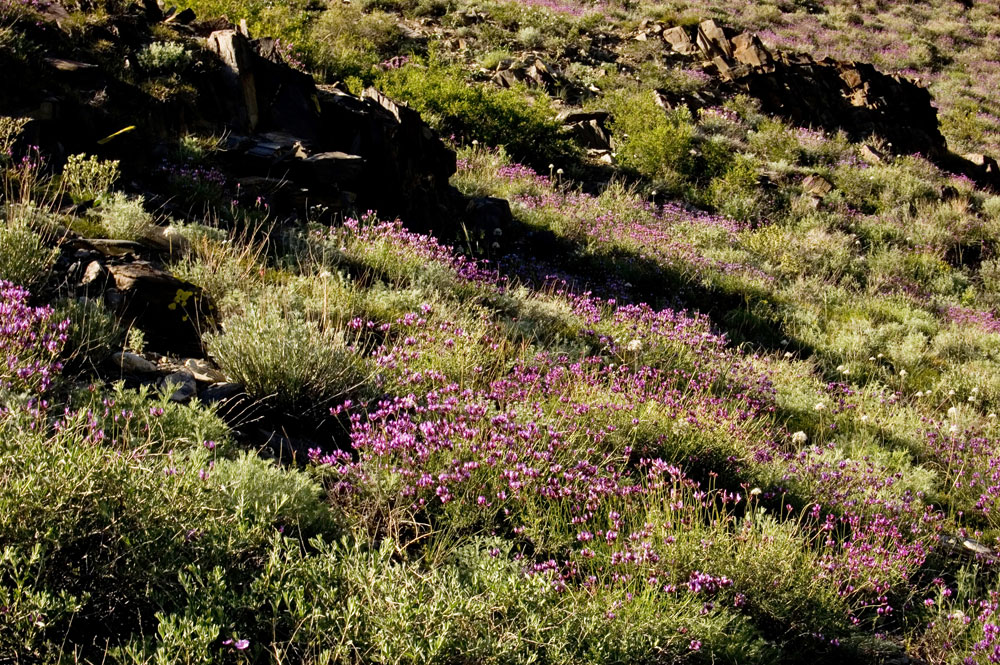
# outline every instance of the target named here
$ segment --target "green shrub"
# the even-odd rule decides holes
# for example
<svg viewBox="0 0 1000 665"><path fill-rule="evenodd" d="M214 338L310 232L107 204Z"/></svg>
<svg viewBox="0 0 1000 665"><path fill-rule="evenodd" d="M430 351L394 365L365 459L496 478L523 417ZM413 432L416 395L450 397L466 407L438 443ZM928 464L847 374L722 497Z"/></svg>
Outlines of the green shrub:
<svg viewBox="0 0 1000 665"><path fill-rule="evenodd" d="M266 302L262 304L248 304L242 313L226 320L223 333L209 336L206 341L209 351L232 379L244 385L248 392L256 397L273 399L276 404L289 407L322 404L356 389L363 382L362 361L348 346L343 333L322 329L316 322L306 319L301 313L285 310L278 304Z"/></svg>
<svg viewBox="0 0 1000 665"><path fill-rule="evenodd" d="M712 181L709 190L709 200L713 206L729 217L740 220L749 220L761 217L764 207L758 186L757 166L753 157L738 155L724 174Z"/></svg>
<svg viewBox="0 0 1000 665"><path fill-rule="evenodd" d="M756 129L749 134L748 141L752 151L770 161L783 161L793 165L799 161L802 151L793 129L787 126L779 120L769 118L758 123Z"/></svg>
<svg viewBox="0 0 1000 665"><path fill-rule="evenodd" d="M695 161L692 153L696 146L696 130L690 111L684 106L670 112L665 112L649 93L616 92L609 96L608 104L613 116L611 126L612 132L618 141L618 159L623 166L630 168L649 178L669 192L679 194L685 189L690 175L695 172Z"/></svg>
<svg viewBox="0 0 1000 665"><path fill-rule="evenodd" d="M282 469L247 453L230 461L201 445L185 453L155 454L145 447L129 448L125 440L114 441L91 419L99 412L89 409L64 415L57 432L50 434L29 414L8 414L0 423L0 521L0 599L15 589L22 590L12 605L17 613L0 612L0 645L17 644L14 653L36 655L41 661L55 656L64 642L97 660L114 641L148 633L155 612L169 614L183 607L184 572L225 568L228 585L239 588L256 574L281 531L307 538L317 534L334 535L334 525L320 499L320 488L301 472ZM32 608L47 609L31 623L23 621L25 611ZM108 411L122 408L111 402Z"/></svg>
<svg viewBox="0 0 1000 665"><path fill-rule="evenodd" d="M153 42L145 47L142 51L137 54L137 61L142 68L151 73L162 74L180 74L190 65L193 59L191 52L178 42Z"/></svg>
<svg viewBox="0 0 1000 665"><path fill-rule="evenodd" d="M402 31L393 16L382 11L364 12L353 4L336 3L331 5L319 18L311 28L311 39L318 45L314 60L315 66L331 79L345 79L349 77L360 77L366 81L372 80L374 67L396 53L403 40Z"/></svg>
<svg viewBox="0 0 1000 665"><path fill-rule="evenodd" d="M115 192L100 206L97 213L107 233L109 238L133 241L143 238L153 225L153 217L144 208L144 200L143 196L129 197L120 192Z"/></svg>
<svg viewBox="0 0 1000 665"><path fill-rule="evenodd" d="M428 67L408 66L383 73L376 83L387 95L408 103L421 113L427 121L444 134L454 133L466 141L477 140L488 147L503 146L514 159L544 168L550 163L562 163L574 154L574 149L561 130L547 97L543 94L533 98L525 88L497 89L485 85L468 83L460 69L431 62Z"/></svg>
<svg viewBox="0 0 1000 665"><path fill-rule="evenodd" d="M94 156L87 156L83 154L76 154L68 157L62 173L62 185L75 203L80 203L95 200L107 194L120 177L119 161L103 161Z"/></svg>

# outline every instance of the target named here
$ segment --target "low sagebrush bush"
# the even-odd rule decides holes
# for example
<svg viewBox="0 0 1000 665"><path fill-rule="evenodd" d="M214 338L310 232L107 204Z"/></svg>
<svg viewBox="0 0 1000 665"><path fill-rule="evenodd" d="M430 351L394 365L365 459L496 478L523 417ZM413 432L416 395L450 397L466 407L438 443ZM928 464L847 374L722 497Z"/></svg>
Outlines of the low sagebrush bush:
<svg viewBox="0 0 1000 665"><path fill-rule="evenodd" d="M210 352L232 379L244 385L248 392L256 397L273 399L276 404L292 407L326 402L356 389L363 381L363 362L348 345L343 333L324 329L298 312L288 311L274 303L248 304L242 313L228 319L224 325L224 334L210 335L206 341Z"/></svg>
<svg viewBox="0 0 1000 665"><path fill-rule="evenodd" d="M145 47L137 56L138 63L146 70L152 73L171 74L180 74L192 61L192 54L182 44L175 42L153 42Z"/></svg>
<svg viewBox="0 0 1000 665"><path fill-rule="evenodd" d="M47 245L44 239L20 214L13 216L9 207L5 214L0 217L0 279L24 286L30 286L42 280L54 262L56 251Z"/></svg>
<svg viewBox="0 0 1000 665"><path fill-rule="evenodd" d="M115 192L103 203L98 211L98 215L107 233L109 238L134 241L143 237L153 224L153 216L144 210L144 197L129 197L120 192Z"/></svg>
<svg viewBox="0 0 1000 665"><path fill-rule="evenodd" d="M0 517L0 598L12 610L0 613L0 654L33 654L41 660L55 656L66 639L80 652L99 656L131 636L147 634L157 612L169 614L183 607L184 572L225 567L225 582L235 588L247 583L263 564L282 530L304 538L336 535L329 511L320 501L320 488L302 472L283 469L247 453L232 460L201 444L187 451L153 452L165 444L156 430L135 439L106 430L94 417L105 410L121 419L131 405L108 399L101 406L66 412L54 432L48 432L30 412L7 413L0 421ZM33 621L24 620L29 611L35 611ZM216 651L222 650L221 639L213 644Z"/></svg>

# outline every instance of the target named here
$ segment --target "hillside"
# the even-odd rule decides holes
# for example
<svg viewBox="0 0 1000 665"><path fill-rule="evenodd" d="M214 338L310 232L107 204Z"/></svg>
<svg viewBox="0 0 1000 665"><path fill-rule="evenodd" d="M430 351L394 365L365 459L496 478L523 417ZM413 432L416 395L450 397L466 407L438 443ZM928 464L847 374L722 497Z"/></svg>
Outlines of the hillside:
<svg viewBox="0 0 1000 665"><path fill-rule="evenodd" d="M0 0L0 638L0 663L993 663L1000 659L1000 165L998 8L994 3L774 0L764 2L505 0L189 0L177 7L124 0Z"/></svg>

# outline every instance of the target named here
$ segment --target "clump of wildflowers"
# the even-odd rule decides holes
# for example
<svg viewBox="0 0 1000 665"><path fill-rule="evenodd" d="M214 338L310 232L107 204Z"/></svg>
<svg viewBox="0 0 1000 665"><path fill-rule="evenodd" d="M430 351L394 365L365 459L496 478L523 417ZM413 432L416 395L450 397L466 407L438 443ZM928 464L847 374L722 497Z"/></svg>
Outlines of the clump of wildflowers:
<svg viewBox="0 0 1000 665"><path fill-rule="evenodd" d="M67 338L68 320L58 321L54 319L52 307L33 307L28 304L30 295L28 290L0 280L0 388L38 393L46 391L63 366L57 359Z"/></svg>

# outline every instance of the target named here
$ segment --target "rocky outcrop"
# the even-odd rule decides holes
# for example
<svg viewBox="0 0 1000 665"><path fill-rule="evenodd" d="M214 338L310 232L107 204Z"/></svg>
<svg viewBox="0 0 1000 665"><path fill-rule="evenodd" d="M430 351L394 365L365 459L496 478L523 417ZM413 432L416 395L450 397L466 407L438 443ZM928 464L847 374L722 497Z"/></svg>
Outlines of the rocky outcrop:
<svg viewBox="0 0 1000 665"><path fill-rule="evenodd" d="M448 182L456 170L456 156L413 110L369 88L359 97L334 86L316 86L312 78L286 65L271 40L252 41L239 31L228 29L210 34L207 43L225 65L218 81L228 92L230 137L227 145L232 172L254 178L275 178L284 189L298 192L290 201L310 201L313 207L331 213L350 213L352 208L377 210L384 216L402 216L412 227L440 230L455 195Z"/></svg>
<svg viewBox="0 0 1000 665"><path fill-rule="evenodd" d="M968 175L984 186L1000 188L1000 176L993 160L987 156L960 157L949 152L946 141L939 128L936 109L929 91L917 82L901 76L882 73L870 64L824 58L818 61L807 54L772 51L753 33L734 34L710 19L699 24L693 34L681 26L669 27L649 22L639 27L644 39L661 38L670 53L699 61L704 71L715 79L705 90L684 96L659 90L657 101L667 109L682 104L695 109L716 104L737 93L747 94L759 100L763 111L783 118L796 125L845 132L856 142L879 136L884 146L895 154L923 154L945 168Z"/></svg>
<svg viewBox="0 0 1000 665"><path fill-rule="evenodd" d="M57 163L68 155L83 152L121 161L124 172L141 174L170 169L178 138L187 134L228 136L222 154L214 153L212 165L224 180L222 198L246 200L236 189L245 179L260 194L248 201L267 203L270 214L281 222L315 218L316 211L349 215L374 210L384 217L398 216L415 228L453 235L445 225L460 226L454 213L466 207L448 183L456 168L454 155L414 111L369 90L359 97L338 89L319 89L311 76L286 63L279 43L269 38L254 39L243 25L235 26L224 20L198 21L188 12L162 11L153 0L109 18L107 25L89 27L86 40L62 40L64 15L58 2L48 3L51 20L37 29L52 45L46 58L14 62L0 52L0 114L33 117L25 139L37 145ZM192 55L192 64L167 78L139 68L136 54L171 31ZM198 215L203 210L167 188L162 177L137 176L131 184L158 208L173 216ZM93 52L87 40L112 42L118 51L114 58ZM130 83L110 63L114 60L133 71Z"/></svg>
<svg viewBox="0 0 1000 665"><path fill-rule="evenodd" d="M568 84L559 69L534 55L530 55L519 61L510 58L502 60L497 66L492 78L493 82L501 87L510 88L520 83L533 87L539 87L544 89L552 95Z"/></svg>
<svg viewBox="0 0 1000 665"><path fill-rule="evenodd" d="M698 25L693 40L685 28L678 26L660 32L667 49L681 55L700 60L705 71L715 77L715 83L703 95L709 104L739 92L759 99L764 112L782 117L797 125L821 128L828 131L843 130L856 141L879 135L897 153L922 153L933 158L943 158L947 153L946 142L938 127L937 115L930 93L917 83L901 76L882 73L869 64L825 58L817 61L807 54L773 53L752 33L732 34L711 19Z"/></svg>

